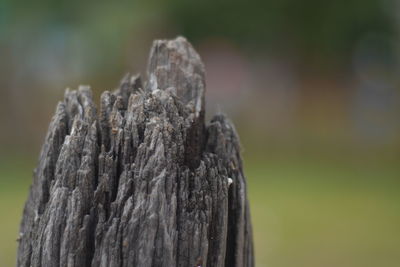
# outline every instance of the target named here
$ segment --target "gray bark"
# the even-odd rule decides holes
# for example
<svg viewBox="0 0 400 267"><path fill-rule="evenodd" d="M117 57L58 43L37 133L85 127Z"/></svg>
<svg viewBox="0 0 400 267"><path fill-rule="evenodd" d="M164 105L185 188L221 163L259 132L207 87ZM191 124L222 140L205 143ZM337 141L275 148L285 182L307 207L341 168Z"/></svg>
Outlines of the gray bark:
<svg viewBox="0 0 400 267"><path fill-rule="evenodd" d="M97 114L90 88L81 86L77 91L66 91L64 100L59 103L50 125L41 153L23 215L20 232L17 266L186 266L254 266L251 225L238 138L233 125L222 115L217 115L206 125L204 121L204 96L205 90L204 67L197 53L183 37L170 41L155 41L151 50L147 75L149 81L143 85L139 76L126 76L117 90L113 92L106 91L101 95L100 109Z"/></svg>

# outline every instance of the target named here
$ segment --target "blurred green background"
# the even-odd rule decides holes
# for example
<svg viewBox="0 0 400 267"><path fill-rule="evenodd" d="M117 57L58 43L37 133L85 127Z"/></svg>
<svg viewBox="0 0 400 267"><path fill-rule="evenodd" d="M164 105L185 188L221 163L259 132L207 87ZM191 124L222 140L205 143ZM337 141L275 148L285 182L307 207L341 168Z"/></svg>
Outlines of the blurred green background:
<svg viewBox="0 0 400 267"><path fill-rule="evenodd" d="M398 1L358 0L319 1L315 0L187 1L100 1L0 0L0 266L14 266L20 218L42 142L57 101L61 99L65 88L75 88L80 84L91 84L97 100L102 91L115 88L126 71L145 73L147 56L152 40L158 38L172 38L178 35L185 35L200 53L206 65L208 116L219 110L227 113L235 123L241 138L251 207L256 253L256 266L341 267L400 266L400 77L399 73L400 53L400 5Z"/></svg>

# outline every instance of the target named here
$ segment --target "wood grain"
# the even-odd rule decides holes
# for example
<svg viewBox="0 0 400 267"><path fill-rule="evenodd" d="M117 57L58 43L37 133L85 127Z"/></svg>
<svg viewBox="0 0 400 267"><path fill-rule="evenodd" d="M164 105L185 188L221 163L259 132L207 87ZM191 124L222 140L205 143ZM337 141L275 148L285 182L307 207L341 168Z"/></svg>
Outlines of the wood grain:
<svg viewBox="0 0 400 267"><path fill-rule="evenodd" d="M240 266L249 267L254 265L251 224L238 138L234 127L224 115L217 115L206 125L204 121L204 106L205 80L204 67L198 54L184 38L155 41L151 50L146 83L142 84L140 77L127 75L122 81L120 87L114 92L105 91L101 96L99 112L97 112L90 88L81 86L77 91L67 91L63 100L58 104L43 146L23 215L20 232L17 266L78 266L149 266Z"/></svg>

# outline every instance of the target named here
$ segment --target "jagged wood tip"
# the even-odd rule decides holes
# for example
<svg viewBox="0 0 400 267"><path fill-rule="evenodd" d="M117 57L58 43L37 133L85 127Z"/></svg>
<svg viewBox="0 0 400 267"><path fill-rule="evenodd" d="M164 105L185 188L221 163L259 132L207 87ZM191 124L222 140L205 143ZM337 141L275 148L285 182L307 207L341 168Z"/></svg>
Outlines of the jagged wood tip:
<svg viewBox="0 0 400 267"><path fill-rule="evenodd" d="M207 126L204 121L204 96L205 90L204 67L198 54L183 37L168 41L155 41L150 53L148 71L148 81L143 84L139 75L128 75L124 77L118 89L113 92L105 91L101 96L98 113L89 87L81 87L75 91L67 91L63 100L59 103L47 133L21 222L17 266L66 266L70 267L91 266L149 266L254 266L251 224L238 138L233 125L223 115L216 115Z"/></svg>

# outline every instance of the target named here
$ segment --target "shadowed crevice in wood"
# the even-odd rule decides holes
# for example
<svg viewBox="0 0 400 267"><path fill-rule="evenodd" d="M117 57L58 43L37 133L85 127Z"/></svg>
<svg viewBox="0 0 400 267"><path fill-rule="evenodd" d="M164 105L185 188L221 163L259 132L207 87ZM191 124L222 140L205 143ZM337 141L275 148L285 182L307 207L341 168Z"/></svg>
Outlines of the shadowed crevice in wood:
<svg viewBox="0 0 400 267"><path fill-rule="evenodd" d="M101 97L98 115L89 88L82 86L77 91L67 91L63 101L58 104L56 112L50 124L23 215L17 265L22 266L218 266L254 266L251 226L238 138L233 125L222 115L215 116L207 126L204 121L204 98L205 88L204 67L198 54L184 38L180 37L172 41L155 41L151 50L146 83L142 83L140 76L126 75L114 92L104 92Z"/></svg>

